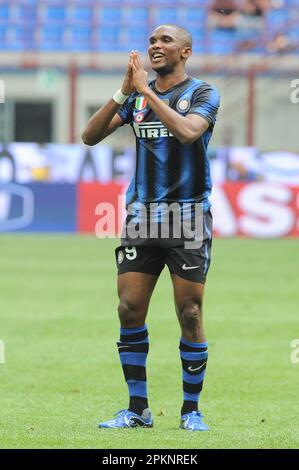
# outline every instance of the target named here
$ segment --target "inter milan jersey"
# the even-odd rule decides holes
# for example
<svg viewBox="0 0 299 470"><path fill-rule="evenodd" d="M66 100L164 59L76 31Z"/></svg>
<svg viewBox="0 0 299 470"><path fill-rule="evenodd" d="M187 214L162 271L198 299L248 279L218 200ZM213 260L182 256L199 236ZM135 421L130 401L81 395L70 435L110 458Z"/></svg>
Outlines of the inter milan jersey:
<svg viewBox="0 0 299 470"><path fill-rule="evenodd" d="M132 126L136 139L136 170L126 194L127 206L136 202L145 204L150 203L171 202L188 203L200 202L206 211L209 206L208 198L211 192L212 187L209 162L207 154L207 147L212 134L219 105L219 94L216 88L199 79L189 78L162 93L156 90L154 81L149 82L149 86L157 96L178 113L184 116L191 114L198 114L207 120L209 126L206 132L192 144L182 144L164 125L150 108L145 98L137 93L133 93L119 111L123 124L127 123Z"/></svg>

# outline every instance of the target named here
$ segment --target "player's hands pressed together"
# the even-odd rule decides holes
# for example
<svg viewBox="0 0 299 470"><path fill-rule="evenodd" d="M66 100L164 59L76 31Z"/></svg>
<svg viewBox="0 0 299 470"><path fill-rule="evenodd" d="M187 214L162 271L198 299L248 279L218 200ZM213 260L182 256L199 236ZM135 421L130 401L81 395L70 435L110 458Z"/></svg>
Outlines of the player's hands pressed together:
<svg viewBox="0 0 299 470"><path fill-rule="evenodd" d="M183 144L191 144L208 129L208 123L203 117L193 114L186 116L181 115L162 101L151 89L148 85L148 75L144 68L139 55L138 51L132 51L131 55L132 59L133 80L133 84L136 90L146 98L151 108L170 132Z"/></svg>
<svg viewBox="0 0 299 470"><path fill-rule="evenodd" d="M121 90L124 95L129 95L136 90L135 89L133 82L133 50L130 55L130 57L126 74L122 85Z"/></svg>
<svg viewBox="0 0 299 470"><path fill-rule="evenodd" d="M127 96L136 91L145 97L150 107L169 131L183 144L190 144L206 131L208 127L208 123L203 117L193 114L186 116L181 115L162 101L153 91L148 85L148 75L143 66L139 53L133 50L130 55L128 66L121 89L122 93ZM119 105L112 99L107 103L90 119L82 136L83 142L88 145L94 145L99 142L121 125L121 119L117 112Z"/></svg>
<svg viewBox="0 0 299 470"><path fill-rule="evenodd" d="M132 57L133 82L135 89L141 94L142 94L149 88L148 85L148 75L144 68L139 55L137 51L133 51L131 55Z"/></svg>
<svg viewBox="0 0 299 470"><path fill-rule="evenodd" d="M98 143L114 131L121 125L122 121L120 117L117 113L120 105L112 99L102 106L89 120L85 129L82 134L82 139L85 144L90 145L94 145ZM133 51L132 51L129 59L128 66L122 85L121 90L124 95L129 96L131 93L136 91L133 82Z"/></svg>

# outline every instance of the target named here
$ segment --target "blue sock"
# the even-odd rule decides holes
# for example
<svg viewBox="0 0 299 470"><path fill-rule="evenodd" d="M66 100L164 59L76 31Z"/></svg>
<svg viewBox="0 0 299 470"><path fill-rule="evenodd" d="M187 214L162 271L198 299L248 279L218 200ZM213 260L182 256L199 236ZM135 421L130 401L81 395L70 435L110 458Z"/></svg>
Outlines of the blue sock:
<svg viewBox="0 0 299 470"><path fill-rule="evenodd" d="M147 326L146 325L136 328L120 328L120 340L117 344L124 375L128 386L130 401L128 409L131 411L141 415L143 410L148 407L147 392L146 362L149 346Z"/></svg>
<svg viewBox="0 0 299 470"><path fill-rule="evenodd" d="M207 348L208 344L206 342L202 343L193 343L181 338L179 349L180 349L180 354L183 372L183 396L184 402L181 411L181 415L198 410L198 404L200 393L202 389L206 368L208 356Z"/></svg>

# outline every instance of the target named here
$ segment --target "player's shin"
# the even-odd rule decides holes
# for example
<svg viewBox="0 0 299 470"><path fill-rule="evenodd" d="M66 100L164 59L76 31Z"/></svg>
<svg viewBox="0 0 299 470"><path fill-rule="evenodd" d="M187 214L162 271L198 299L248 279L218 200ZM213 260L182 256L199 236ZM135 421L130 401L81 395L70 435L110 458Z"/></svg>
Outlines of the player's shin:
<svg viewBox="0 0 299 470"><path fill-rule="evenodd" d="M202 389L206 368L208 356L207 346L207 342L197 343L190 342L181 337L180 346L180 355L182 364L183 386L183 396L184 400L181 412L182 415L198 410L198 404L200 393Z"/></svg>
<svg viewBox="0 0 299 470"><path fill-rule="evenodd" d="M149 346L147 326L146 325L136 328L120 328L120 340L117 344L124 375L128 386L130 401L128 409L133 412L141 415L144 409L148 408L147 391L146 362Z"/></svg>

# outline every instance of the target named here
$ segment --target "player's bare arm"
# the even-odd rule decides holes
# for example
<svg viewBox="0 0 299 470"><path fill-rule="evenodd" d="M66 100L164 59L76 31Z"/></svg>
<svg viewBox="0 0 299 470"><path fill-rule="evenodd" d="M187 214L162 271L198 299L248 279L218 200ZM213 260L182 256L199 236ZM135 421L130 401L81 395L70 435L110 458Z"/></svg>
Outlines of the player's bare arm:
<svg viewBox="0 0 299 470"><path fill-rule="evenodd" d="M92 146L97 144L110 134L114 132L122 123L122 121L118 114L116 114L120 106L111 98L107 103L102 106L91 118L88 123L82 135L82 139L84 144Z"/></svg>
<svg viewBox="0 0 299 470"><path fill-rule="evenodd" d="M152 91L148 85L147 74L143 67L139 54L136 52L133 53L133 83L137 91L147 99L151 108L170 132L183 144L191 144L201 136L208 129L209 125L206 119L198 115L192 114L186 116L182 116L166 104Z"/></svg>
<svg viewBox="0 0 299 470"><path fill-rule="evenodd" d="M95 145L112 133L123 123L120 117L117 113L121 105L116 102L112 97L108 102L101 107L90 119L82 135L82 139L84 143L91 146ZM134 91L133 82L132 59L133 56L131 52L126 74L120 91L127 96Z"/></svg>
<svg viewBox="0 0 299 470"><path fill-rule="evenodd" d="M115 251L118 273L118 283L120 331L120 338L117 343L120 360L129 393L129 405L112 419L99 423L99 428L153 427L153 420L148 401L147 386L146 361L149 348L149 336L146 321L151 295L164 266L168 266L173 284L175 307L181 328L180 355L182 364L183 400L181 411L180 428L190 431L208 431L198 407L208 358L208 346L204 332L202 309L205 281L209 267L212 237L212 217L209 210L210 204L207 196L212 191L207 150L210 134L203 135L201 144L189 145L200 137L215 120L219 103L217 91L202 102L198 98L206 89L208 84L199 79L187 77L185 63L192 53L192 37L187 30L173 25L161 25L151 34L148 52L153 70L157 73L156 82L149 82L137 51L132 51L132 84L137 92L119 113L133 129L136 137L136 162L135 171L126 194L127 215L122 232L121 244ZM171 234L175 225L168 220L168 237L149 234L148 227L155 217L135 218L139 231L144 224L147 235L131 236L129 226L132 227L132 213L144 206L146 214L153 209L151 201L162 201L170 210L169 201L176 201L180 208L186 200L190 201L195 211L198 205L200 224L195 231L203 236L197 249L187 250L185 234L174 241ZM179 115L179 102L192 103L190 116ZM168 106L160 99L161 93L167 93ZM196 217L192 209L189 216L190 226ZM114 100L118 102L126 98L114 94Z"/></svg>

